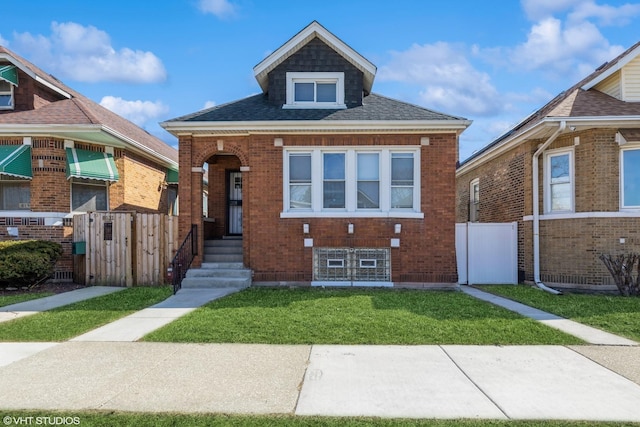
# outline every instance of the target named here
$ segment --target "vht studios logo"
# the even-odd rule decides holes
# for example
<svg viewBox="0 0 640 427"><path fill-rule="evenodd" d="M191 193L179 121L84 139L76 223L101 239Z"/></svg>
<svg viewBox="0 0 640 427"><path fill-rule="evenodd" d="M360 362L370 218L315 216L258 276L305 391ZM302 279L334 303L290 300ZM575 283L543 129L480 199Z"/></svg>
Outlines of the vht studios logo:
<svg viewBox="0 0 640 427"><path fill-rule="evenodd" d="M3 417L3 422L5 426L20 425L36 425L49 426L72 425L80 425L80 417L48 416L12 416L8 415Z"/></svg>

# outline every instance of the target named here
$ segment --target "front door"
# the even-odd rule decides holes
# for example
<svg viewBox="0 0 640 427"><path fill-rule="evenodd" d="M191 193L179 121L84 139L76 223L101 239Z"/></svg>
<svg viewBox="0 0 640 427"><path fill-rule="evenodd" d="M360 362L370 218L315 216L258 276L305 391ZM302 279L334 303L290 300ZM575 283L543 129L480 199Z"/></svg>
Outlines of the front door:
<svg viewBox="0 0 640 427"><path fill-rule="evenodd" d="M238 171L230 171L228 174L228 198L227 196L228 216L227 220L228 226L228 234L233 235L242 235L242 173Z"/></svg>

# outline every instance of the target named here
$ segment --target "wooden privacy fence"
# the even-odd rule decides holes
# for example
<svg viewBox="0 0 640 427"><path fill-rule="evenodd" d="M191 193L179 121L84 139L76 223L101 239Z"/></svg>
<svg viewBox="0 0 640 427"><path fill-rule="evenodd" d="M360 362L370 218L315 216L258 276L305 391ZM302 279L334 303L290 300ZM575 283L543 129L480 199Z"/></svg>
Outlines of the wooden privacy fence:
<svg viewBox="0 0 640 427"><path fill-rule="evenodd" d="M165 273L180 243L178 239L178 217L161 214L138 213L132 212L92 212L75 216L73 222L74 281L86 285L110 285L115 286L158 285L166 282Z"/></svg>

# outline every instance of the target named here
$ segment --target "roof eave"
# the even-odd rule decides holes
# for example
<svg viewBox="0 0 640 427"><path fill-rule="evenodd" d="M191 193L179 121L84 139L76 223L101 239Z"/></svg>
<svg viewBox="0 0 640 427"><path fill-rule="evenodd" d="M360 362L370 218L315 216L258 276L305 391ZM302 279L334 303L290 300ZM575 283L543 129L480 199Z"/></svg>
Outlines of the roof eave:
<svg viewBox="0 0 640 427"><path fill-rule="evenodd" d="M209 134L218 134L238 133L242 134L257 133L297 132L306 133L334 131L332 132L354 132L375 131L382 132L389 131L398 132L409 131L413 132L426 131L444 131L461 133L473 122L469 120L457 120L419 120L375 121L255 121L223 122L164 122L160 125L169 132L175 135L211 133Z"/></svg>
<svg viewBox="0 0 640 427"><path fill-rule="evenodd" d="M40 76L34 73L20 61L12 56L8 54L4 53L0 53L0 59L4 59L10 62L15 66L37 82L53 90L63 96L69 99L73 96L72 95Z"/></svg>
<svg viewBox="0 0 640 427"><path fill-rule="evenodd" d="M584 116L582 117L548 117L543 119L531 127L520 133L514 135L506 139L500 143L466 159L457 170L455 174L460 175L500 155L526 140L533 139L543 131L557 126L562 121L566 122L566 129L573 131L577 131L586 128L630 127L635 127L640 126L640 116Z"/></svg>
<svg viewBox="0 0 640 427"><path fill-rule="evenodd" d="M86 134L105 135L118 140L122 143L122 147L130 146L139 153L159 160L165 164L173 166L178 166L177 162L171 159L116 131L106 126L99 124L75 125L51 124L0 124L0 132L3 134L12 134L29 136L38 135L47 135L56 136L65 138L73 134ZM86 141L103 145L103 142L95 141Z"/></svg>

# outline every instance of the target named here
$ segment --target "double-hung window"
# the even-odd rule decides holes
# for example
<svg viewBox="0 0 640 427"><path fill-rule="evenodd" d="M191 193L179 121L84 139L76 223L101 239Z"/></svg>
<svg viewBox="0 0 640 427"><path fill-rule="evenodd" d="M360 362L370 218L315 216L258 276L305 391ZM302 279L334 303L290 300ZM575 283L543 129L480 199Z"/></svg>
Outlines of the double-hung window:
<svg viewBox="0 0 640 427"><path fill-rule="evenodd" d="M480 195L479 178L473 179L470 184L470 189L469 212L469 222L479 222L479 209Z"/></svg>
<svg viewBox="0 0 640 427"><path fill-rule="evenodd" d="M634 149L626 149L621 151L621 207L623 208L640 209L640 148Z"/></svg>
<svg viewBox="0 0 640 427"><path fill-rule="evenodd" d="M545 157L545 213L571 212L574 210L574 190L573 149L568 150L556 150L548 152Z"/></svg>
<svg viewBox="0 0 640 427"><path fill-rule="evenodd" d="M420 149L357 147L343 149L307 147L284 149L284 196L283 217L420 217L424 217L420 210L419 159Z"/></svg>
<svg viewBox="0 0 640 427"><path fill-rule="evenodd" d="M344 101L344 72L286 72L286 103L282 108L330 108L337 109L346 108Z"/></svg>
<svg viewBox="0 0 640 427"><path fill-rule="evenodd" d="M0 79L0 109L13 109L14 107L13 85L5 80Z"/></svg>

